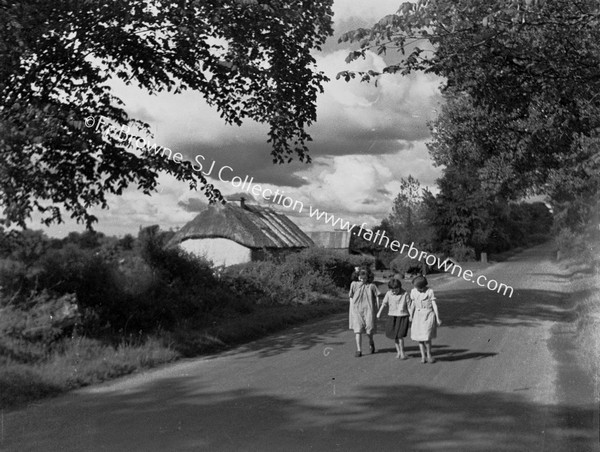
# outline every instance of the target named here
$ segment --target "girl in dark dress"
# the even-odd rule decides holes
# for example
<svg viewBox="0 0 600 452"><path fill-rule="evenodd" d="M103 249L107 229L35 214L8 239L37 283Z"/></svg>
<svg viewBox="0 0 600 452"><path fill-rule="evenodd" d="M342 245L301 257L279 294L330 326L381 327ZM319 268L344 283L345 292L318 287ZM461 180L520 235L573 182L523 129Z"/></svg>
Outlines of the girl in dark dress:
<svg viewBox="0 0 600 452"><path fill-rule="evenodd" d="M377 315L379 319L385 306L388 306L388 318L385 332L386 336L394 341L397 353L397 358L403 360L407 359L404 349L404 342L403 338L407 336L409 325L411 319L410 310L411 299L409 294L402 289L402 283L397 279L394 278L389 281L388 286L390 290L386 294Z"/></svg>

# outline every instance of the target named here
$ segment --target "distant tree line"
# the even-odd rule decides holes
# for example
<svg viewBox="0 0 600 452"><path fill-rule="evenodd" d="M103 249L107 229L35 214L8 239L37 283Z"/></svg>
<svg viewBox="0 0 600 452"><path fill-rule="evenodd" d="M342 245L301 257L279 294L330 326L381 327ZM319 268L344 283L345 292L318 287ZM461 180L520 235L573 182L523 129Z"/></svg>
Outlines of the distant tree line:
<svg viewBox="0 0 600 452"><path fill-rule="evenodd" d="M401 50L398 60L379 71L341 72L338 77L368 81L386 74L408 74L415 71L436 74L445 81L441 89L444 102L440 113L431 124L432 139L428 146L435 164L443 168L437 194L423 193L422 204L425 208L422 218L431 229L425 228L418 232L429 236L430 247L460 255L477 254L481 251L501 249L521 241L520 234L545 233L549 216L542 205L525 206L519 202L533 195L543 195L551 208L555 232L591 233L597 231L600 217L600 3L592 0L553 2L541 0L502 0L491 3L484 0L460 0L451 2L431 0L403 4L396 13L386 16L372 27L354 30L343 35L341 41L358 42L358 48L350 53L348 60L364 57L367 51L390 54L389 50ZM403 193L404 227L413 225L415 208L410 201L412 192ZM540 219L540 229L528 227Z"/></svg>

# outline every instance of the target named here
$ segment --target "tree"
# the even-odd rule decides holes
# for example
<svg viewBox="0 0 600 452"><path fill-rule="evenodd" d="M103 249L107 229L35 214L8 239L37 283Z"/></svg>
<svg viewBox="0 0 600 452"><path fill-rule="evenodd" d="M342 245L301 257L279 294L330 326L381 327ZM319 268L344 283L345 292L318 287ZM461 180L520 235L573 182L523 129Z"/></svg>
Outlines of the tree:
<svg viewBox="0 0 600 452"><path fill-rule="evenodd" d="M332 32L332 1L222 0L139 1L133 0L81 2L69 1L43 2L27 0L0 2L0 145L3 151L0 163L0 203L4 212L3 225L17 224L23 227L33 211L41 211L44 223L61 222L63 209L89 227L97 220L88 210L94 206L107 207L106 194L118 194L133 184L148 195L155 189L159 172L163 171L189 183L191 188L200 187L212 202L223 198L189 162L177 162L143 145L140 153L131 143L142 143L149 134L149 125L127 114L122 101L113 94L110 82L117 79L155 93L165 90L176 93L192 90L202 93L209 104L216 108L227 123L239 124L246 118L270 125L268 137L274 162L281 163L297 157L302 161L310 161L306 144L311 139L305 130L316 118L316 97L327 77L315 69L311 51L319 48ZM112 126L112 133L98 133L84 124L91 119L104 121ZM133 136L123 141L121 131Z"/></svg>
<svg viewBox="0 0 600 452"><path fill-rule="evenodd" d="M421 187L420 182L411 175L406 179L400 178L400 190L393 203L391 212L386 221L393 233L394 238L405 243L415 242L422 247L427 247L431 245L431 233L430 226L426 218L427 212L427 205L423 202L427 196L431 195L429 191Z"/></svg>
<svg viewBox="0 0 600 452"><path fill-rule="evenodd" d="M380 71L352 72L344 71L337 75L348 79L358 76L365 81L386 74L420 71L436 74L446 79L442 91L447 102L445 109L432 125L433 137L430 150L434 160L454 174L464 170L478 179L481 198L501 202L518 199L525 194L548 194L557 209L570 211L557 212L569 223L586 223L593 211L587 205L597 197L600 169L598 133L600 122L600 3L592 0L557 1L531 0L499 0L492 3L485 0L421 0L415 3L404 3L396 13L385 17L371 28L354 30L342 36L341 40L360 42L360 48L351 52L347 60L359 58L369 51L384 53L391 49L401 50L403 56Z"/></svg>
<svg viewBox="0 0 600 452"><path fill-rule="evenodd" d="M50 246L50 241L43 231L39 230L24 230L22 231L15 230L7 232L0 230L0 257L22 262L27 267L32 267L36 262L47 250Z"/></svg>

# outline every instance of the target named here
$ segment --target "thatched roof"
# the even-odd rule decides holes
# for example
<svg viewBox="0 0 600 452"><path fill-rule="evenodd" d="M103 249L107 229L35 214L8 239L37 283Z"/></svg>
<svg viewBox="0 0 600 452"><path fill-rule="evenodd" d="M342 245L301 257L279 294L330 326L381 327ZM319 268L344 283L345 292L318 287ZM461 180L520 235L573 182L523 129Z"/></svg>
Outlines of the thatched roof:
<svg viewBox="0 0 600 452"><path fill-rule="evenodd" d="M296 225L286 216L276 212L272 209L253 205L229 202L229 203L211 205L179 230L170 241L169 246L191 239L208 238L224 238L229 239L249 248L300 248L314 246L312 240Z"/></svg>

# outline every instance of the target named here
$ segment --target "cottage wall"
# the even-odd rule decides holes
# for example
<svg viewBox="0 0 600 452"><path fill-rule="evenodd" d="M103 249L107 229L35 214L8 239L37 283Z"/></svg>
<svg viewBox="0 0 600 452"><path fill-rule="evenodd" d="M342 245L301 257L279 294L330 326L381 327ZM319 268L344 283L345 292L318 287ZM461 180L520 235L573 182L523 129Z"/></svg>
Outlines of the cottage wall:
<svg viewBox="0 0 600 452"><path fill-rule="evenodd" d="M237 243L231 240L222 238L204 238L202 239L191 239L185 240L179 244L182 249L194 255L207 258L212 261L215 266L227 266L242 263L249 262L252 256L251 249Z"/></svg>

